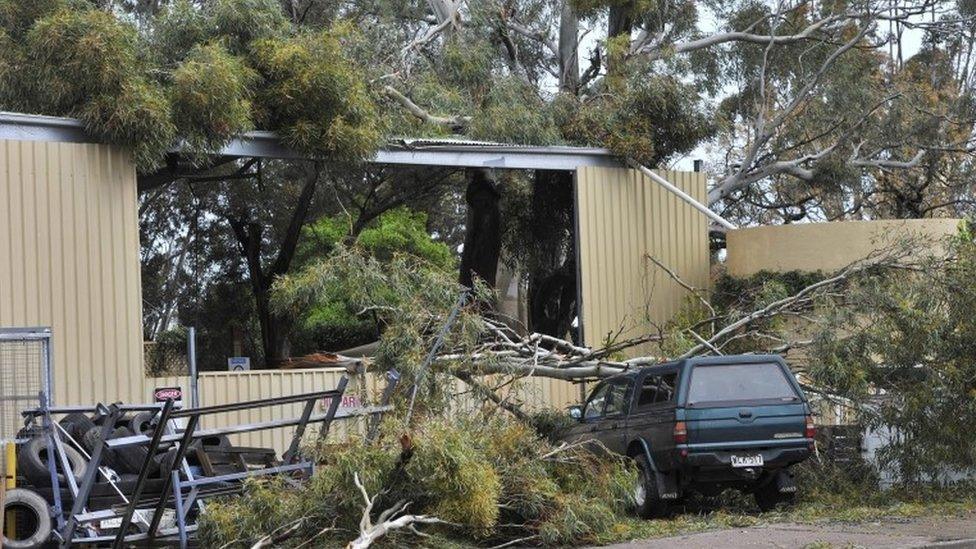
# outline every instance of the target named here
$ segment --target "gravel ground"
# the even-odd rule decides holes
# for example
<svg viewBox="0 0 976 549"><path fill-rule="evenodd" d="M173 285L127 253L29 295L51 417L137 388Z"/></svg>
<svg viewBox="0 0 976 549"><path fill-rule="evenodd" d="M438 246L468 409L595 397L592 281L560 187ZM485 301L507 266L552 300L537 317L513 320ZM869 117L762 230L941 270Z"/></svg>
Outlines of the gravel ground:
<svg viewBox="0 0 976 549"><path fill-rule="evenodd" d="M854 547L877 548L912 548L927 547L976 548L976 514L944 518L889 519L881 521L853 524L849 523L811 524L782 523L756 527L730 529L648 540L641 540L609 546L614 549L653 549L674 547L694 549L749 548L843 548Z"/></svg>

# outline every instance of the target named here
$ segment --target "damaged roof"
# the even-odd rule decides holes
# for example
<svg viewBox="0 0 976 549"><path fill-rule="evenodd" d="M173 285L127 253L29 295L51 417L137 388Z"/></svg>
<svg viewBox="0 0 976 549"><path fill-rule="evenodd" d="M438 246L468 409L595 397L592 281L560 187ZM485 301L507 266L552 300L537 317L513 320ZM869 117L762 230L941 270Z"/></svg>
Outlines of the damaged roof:
<svg viewBox="0 0 976 549"><path fill-rule="evenodd" d="M394 138L380 149L371 161L376 164L480 168L572 170L582 167L624 167L623 161L604 148L586 147L518 145L481 141L441 138L404 138ZM98 141L86 133L83 123L76 119L17 113L0 112L0 139L30 141L53 141L87 143ZM307 156L286 146L274 132L252 131L231 140L216 156L298 159ZM177 146L172 152L180 153L183 147Z"/></svg>

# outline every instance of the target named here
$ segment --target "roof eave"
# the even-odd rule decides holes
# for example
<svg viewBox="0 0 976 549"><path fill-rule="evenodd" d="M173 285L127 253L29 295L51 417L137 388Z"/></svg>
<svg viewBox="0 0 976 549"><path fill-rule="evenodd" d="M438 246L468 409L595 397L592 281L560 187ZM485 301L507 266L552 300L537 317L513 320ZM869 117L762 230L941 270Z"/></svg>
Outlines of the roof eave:
<svg viewBox="0 0 976 549"><path fill-rule="evenodd" d="M528 146L430 139L400 139L379 150L371 162L389 165L513 169L574 170L581 167L623 167L624 163L607 149L588 147L551 146ZM0 139L32 141L54 141L78 143L98 142L86 132L83 123L75 119L17 113L0 112ZM232 140L214 155L236 157L290 159L303 159L309 156L284 145L276 133L265 131L252 131ZM183 147L175 147L172 152L180 153Z"/></svg>

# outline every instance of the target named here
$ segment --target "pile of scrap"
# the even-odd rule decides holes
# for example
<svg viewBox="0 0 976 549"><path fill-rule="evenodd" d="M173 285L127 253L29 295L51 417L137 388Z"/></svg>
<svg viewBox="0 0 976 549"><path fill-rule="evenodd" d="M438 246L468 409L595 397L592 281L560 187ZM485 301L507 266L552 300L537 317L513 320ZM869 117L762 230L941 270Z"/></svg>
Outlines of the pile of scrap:
<svg viewBox="0 0 976 549"><path fill-rule="evenodd" d="M8 523L4 528L3 546L23 549L46 547L53 542L63 547L78 544L119 547L137 542L150 544L167 539L188 547L207 498L239 492L245 479L272 475L294 484L310 477L315 465L299 451L307 427L318 424L320 437L325 437L334 418L377 415L389 409L387 405L336 414L349 378L342 376L336 389L221 405L183 409L172 400L147 405L100 404L88 407L41 407L23 411L25 426L18 434L15 458L5 463L16 479L16 488L6 489L3 506ZM203 416L301 403L301 415L216 429L199 428ZM241 447L231 443L230 435L293 426L295 430L288 449L280 457L273 449ZM318 402L330 402L324 413L313 413Z"/></svg>

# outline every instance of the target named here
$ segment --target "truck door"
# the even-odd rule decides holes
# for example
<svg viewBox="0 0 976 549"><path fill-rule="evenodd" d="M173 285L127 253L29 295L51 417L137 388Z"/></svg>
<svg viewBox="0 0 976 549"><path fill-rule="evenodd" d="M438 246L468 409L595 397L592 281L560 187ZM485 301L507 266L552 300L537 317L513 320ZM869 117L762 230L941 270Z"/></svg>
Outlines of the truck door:
<svg viewBox="0 0 976 549"><path fill-rule="evenodd" d="M632 395L632 379L627 378L614 380L609 383L609 389L603 417L597 424L597 430L593 435L598 439L611 451L618 454L625 454L628 442L626 428L626 419L629 412Z"/></svg>
<svg viewBox="0 0 976 549"><path fill-rule="evenodd" d="M624 420L629 388L628 380L613 380L601 382L593 391L583 407L580 423L572 428L567 434L567 440L591 440L610 451L620 453L624 452L626 443L625 438ZM597 447L595 451L603 450Z"/></svg>
<svg viewBox="0 0 976 549"><path fill-rule="evenodd" d="M674 464L673 447L674 449L673 432L675 418L677 371L663 371L646 374L640 381L633 409L628 420L627 430L630 441L641 437L648 443L656 466L663 470L671 469Z"/></svg>

